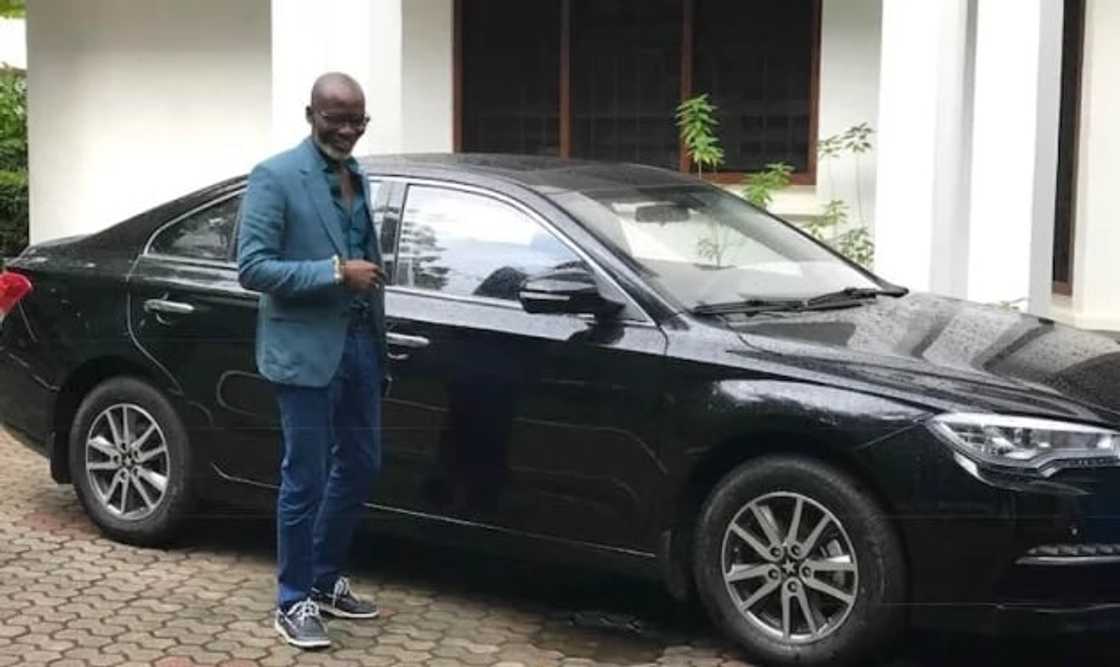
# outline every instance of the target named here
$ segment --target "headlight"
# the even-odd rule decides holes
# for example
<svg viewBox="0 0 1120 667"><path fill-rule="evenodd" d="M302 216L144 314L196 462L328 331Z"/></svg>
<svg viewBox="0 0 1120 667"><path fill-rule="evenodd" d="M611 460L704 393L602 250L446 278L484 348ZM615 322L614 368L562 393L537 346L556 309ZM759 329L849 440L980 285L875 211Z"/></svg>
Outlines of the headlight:
<svg viewBox="0 0 1120 667"><path fill-rule="evenodd" d="M932 418L928 424L933 431L972 461L1007 468L1027 470L1047 476L1062 468L1120 465L1120 433L1113 430L1080 424L1046 419L989 414L949 413Z"/></svg>

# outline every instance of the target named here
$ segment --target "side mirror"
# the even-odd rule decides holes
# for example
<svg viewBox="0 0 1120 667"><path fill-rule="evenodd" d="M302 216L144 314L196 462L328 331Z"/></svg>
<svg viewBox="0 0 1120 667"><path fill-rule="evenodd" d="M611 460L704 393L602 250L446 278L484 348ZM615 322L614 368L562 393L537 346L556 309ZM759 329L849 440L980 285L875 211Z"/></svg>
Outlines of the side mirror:
<svg viewBox="0 0 1120 667"><path fill-rule="evenodd" d="M534 314L590 314L599 317L612 316L622 309L623 305L605 297L600 293L594 275L584 267L565 267L529 277L522 283L519 294L520 301L525 311Z"/></svg>

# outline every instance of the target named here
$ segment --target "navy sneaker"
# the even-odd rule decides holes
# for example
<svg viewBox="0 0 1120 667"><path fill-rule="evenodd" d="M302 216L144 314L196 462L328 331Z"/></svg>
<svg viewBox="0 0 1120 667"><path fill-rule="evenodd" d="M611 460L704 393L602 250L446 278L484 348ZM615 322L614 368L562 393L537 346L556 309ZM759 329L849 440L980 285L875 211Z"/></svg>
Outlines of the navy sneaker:
<svg viewBox="0 0 1120 667"><path fill-rule="evenodd" d="M348 579L340 576L336 581L331 594L326 594L312 587L311 599L326 613L334 617L352 619L372 619L378 617L379 609L374 603L358 599L352 593Z"/></svg>
<svg viewBox="0 0 1120 667"><path fill-rule="evenodd" d="M330 641L323 621L320 616L320 609L310 598L294 604L286 611L277 610L275 617L274 626L276 630L289 644L305 649L322 648L330 646Z"/></svg>

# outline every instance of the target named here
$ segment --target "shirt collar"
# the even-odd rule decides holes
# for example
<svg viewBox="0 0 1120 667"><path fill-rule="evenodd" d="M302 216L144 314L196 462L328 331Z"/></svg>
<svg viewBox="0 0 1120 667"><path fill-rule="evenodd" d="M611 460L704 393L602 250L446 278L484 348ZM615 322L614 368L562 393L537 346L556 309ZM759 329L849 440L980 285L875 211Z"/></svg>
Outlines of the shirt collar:
<svg viewBox="0 0 1120 667"><path fill-rule="evenodd" d="M313 137L308 137L313 149L313 153L322 171L334 173L333 162L322 151L318 144ZM350 155L343 163L352 174L361 175L360 167L356 159Z"/></svg>

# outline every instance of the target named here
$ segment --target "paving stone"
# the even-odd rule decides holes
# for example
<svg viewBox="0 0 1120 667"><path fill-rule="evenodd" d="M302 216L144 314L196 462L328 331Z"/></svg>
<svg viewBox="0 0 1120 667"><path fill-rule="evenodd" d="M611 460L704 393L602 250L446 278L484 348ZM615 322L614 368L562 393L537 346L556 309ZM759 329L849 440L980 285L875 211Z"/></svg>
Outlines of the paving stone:
<svg viewBox="0 0 1120 667"><path fill-rule="evenodd" d="M0 666L50 664L54 667L124 666L189 667L204 665L231 667L308 665L382 667L551 667L620 664L557 650L556 641L539 646L540 638L555 628L558 610L491 591L446 590L440 571L399 573L359 567L352 577L356 593L377 599L384 613L377 621L329 620L333 646L326 651L304 652L282 643L271 626L275 600L274 543L269 516L259 521L216 519L230 539L189 536L179 545L165 549L143 549L115 543L101 535L83 513L71 487L54 484L45 460L16 444L0 429L0 454L6 462L0 477L0 597L10 602L0 613ZM648 664L712 665L716 667L745 667L729 644L706 634L689 641L655 647L653 659L626 663L626 667ZM594 638L583 638L580 649L595 644Z"/></svg>

